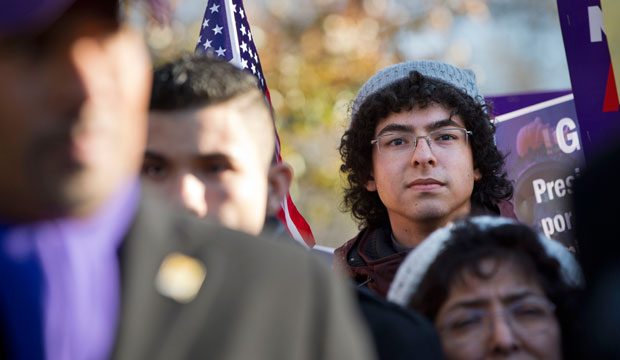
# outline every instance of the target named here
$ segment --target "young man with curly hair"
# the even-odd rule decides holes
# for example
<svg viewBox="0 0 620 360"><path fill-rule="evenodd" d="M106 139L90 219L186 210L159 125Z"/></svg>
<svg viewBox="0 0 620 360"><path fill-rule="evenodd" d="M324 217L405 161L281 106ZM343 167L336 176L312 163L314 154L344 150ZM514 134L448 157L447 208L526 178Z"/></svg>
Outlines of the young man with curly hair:
<svg viewBox="0 0 620 360"><path fill-rule="evenodd" d="M489 117L489 110L478 88L472 71L433 61L415 61L397 64L381 70L364 84L354 100L350 126L341 139L340 152L343 162L340 170L347 176L343 205L359 223L360 233L335 251L335 267L343 268L357 283L365 285L379 295L385 296L396 270L409 251L423 241L431 232L458 218L472 214L493 214L515 217L509 201L514 189L503 170L504 158L495 145L494 134L495 128Z"/></svg>

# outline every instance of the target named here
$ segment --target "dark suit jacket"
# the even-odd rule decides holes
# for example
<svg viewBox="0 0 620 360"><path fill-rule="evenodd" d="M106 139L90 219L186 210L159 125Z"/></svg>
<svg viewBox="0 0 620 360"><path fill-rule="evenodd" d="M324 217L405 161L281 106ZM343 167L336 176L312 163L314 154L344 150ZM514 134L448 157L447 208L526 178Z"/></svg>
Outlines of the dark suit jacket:
<svg viewBox="0 0 620 360"><path fill-rule="evenodd" d="M182 359L187 358L232 359L374 359L374 350L347 287L335 278L330 270L306 251L264 240L196 220L167 210L158 202L146 200L142 204L132 227L124 243L121 256L122 290L121 316L113 359ZM203 263L206 268L206 277L194 300L184 305L159 293L155 285L155 280L163 259L172 252L179 252Z"/></svg>

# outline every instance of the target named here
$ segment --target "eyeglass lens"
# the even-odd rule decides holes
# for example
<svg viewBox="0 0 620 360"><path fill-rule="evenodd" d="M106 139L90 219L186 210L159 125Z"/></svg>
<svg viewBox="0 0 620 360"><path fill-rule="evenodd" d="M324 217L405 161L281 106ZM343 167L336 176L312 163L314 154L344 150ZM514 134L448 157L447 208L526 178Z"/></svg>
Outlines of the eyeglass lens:
<svg viewBox="0 0 620 360"><path fill-rule="evenodd" d="M390 133L379 136L376 140L378 146L379 152L387 154L410 152L415 150L419 140L426 140L430 148L434 150L455 149L467 143L467 130L460 128L449 128L436 130L431 132L425 136L418 136L412 133Z"/></svg>
<svg viewBox="0 0 620 360"><path fill-rule="evenodd" d="M554 317L554 306L547 301L535 299L515 303L498 313L492 313L483 309L474 309L459 311L448 318L439 329L453 340L458 342L465 341L469 342L474 341L481 341L487 338L491 330L496 317L503 317L501 320L506 321L513 331L523 337L534 336L547 328Z"/></svg>

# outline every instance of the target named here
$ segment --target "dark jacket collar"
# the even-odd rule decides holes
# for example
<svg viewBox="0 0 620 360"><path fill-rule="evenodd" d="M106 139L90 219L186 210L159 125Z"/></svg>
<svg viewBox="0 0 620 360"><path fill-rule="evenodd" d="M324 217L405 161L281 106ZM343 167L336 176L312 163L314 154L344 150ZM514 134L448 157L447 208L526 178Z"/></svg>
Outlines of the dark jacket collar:
<svg viewBox="0 0 620 360"><path fill-rule="evenodd" d="M402 251L397 251L393 246L391 234L391 230L389 227L374 228L368 228L364 229L355 237L336 250L334 260L337 267L342 268L359 284L363 284L371 290L384 298L400 264L404 259L410 250Z"/></svg>

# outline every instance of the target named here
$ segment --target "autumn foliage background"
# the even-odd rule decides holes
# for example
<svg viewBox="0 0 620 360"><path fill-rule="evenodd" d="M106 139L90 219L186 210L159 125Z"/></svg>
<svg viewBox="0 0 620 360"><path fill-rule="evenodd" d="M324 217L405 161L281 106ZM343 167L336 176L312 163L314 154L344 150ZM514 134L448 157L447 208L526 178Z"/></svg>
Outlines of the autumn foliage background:
<svg viewBox="0 0 620 360"><path fill-rule="evenodd" d="M290 193L299 210L311 226L318 244L335 247L355 235L357 228L349 214L341 212L342 184L344 178L339 172L340 160L337 148L342 134L347 127L349 106L362 83L383 67L405 60L430 59L444 61L474 70L485 96L570 89L570 84L555 0L245 0L244 4L258 50L275 111L277 128L281 141L283 158L293 166L296 175ZM207 0L176 0L171 3L172 12L164 26L158 23L141 4L127 9L130 19L144 31L155 65L194 50Z"/></svg>

